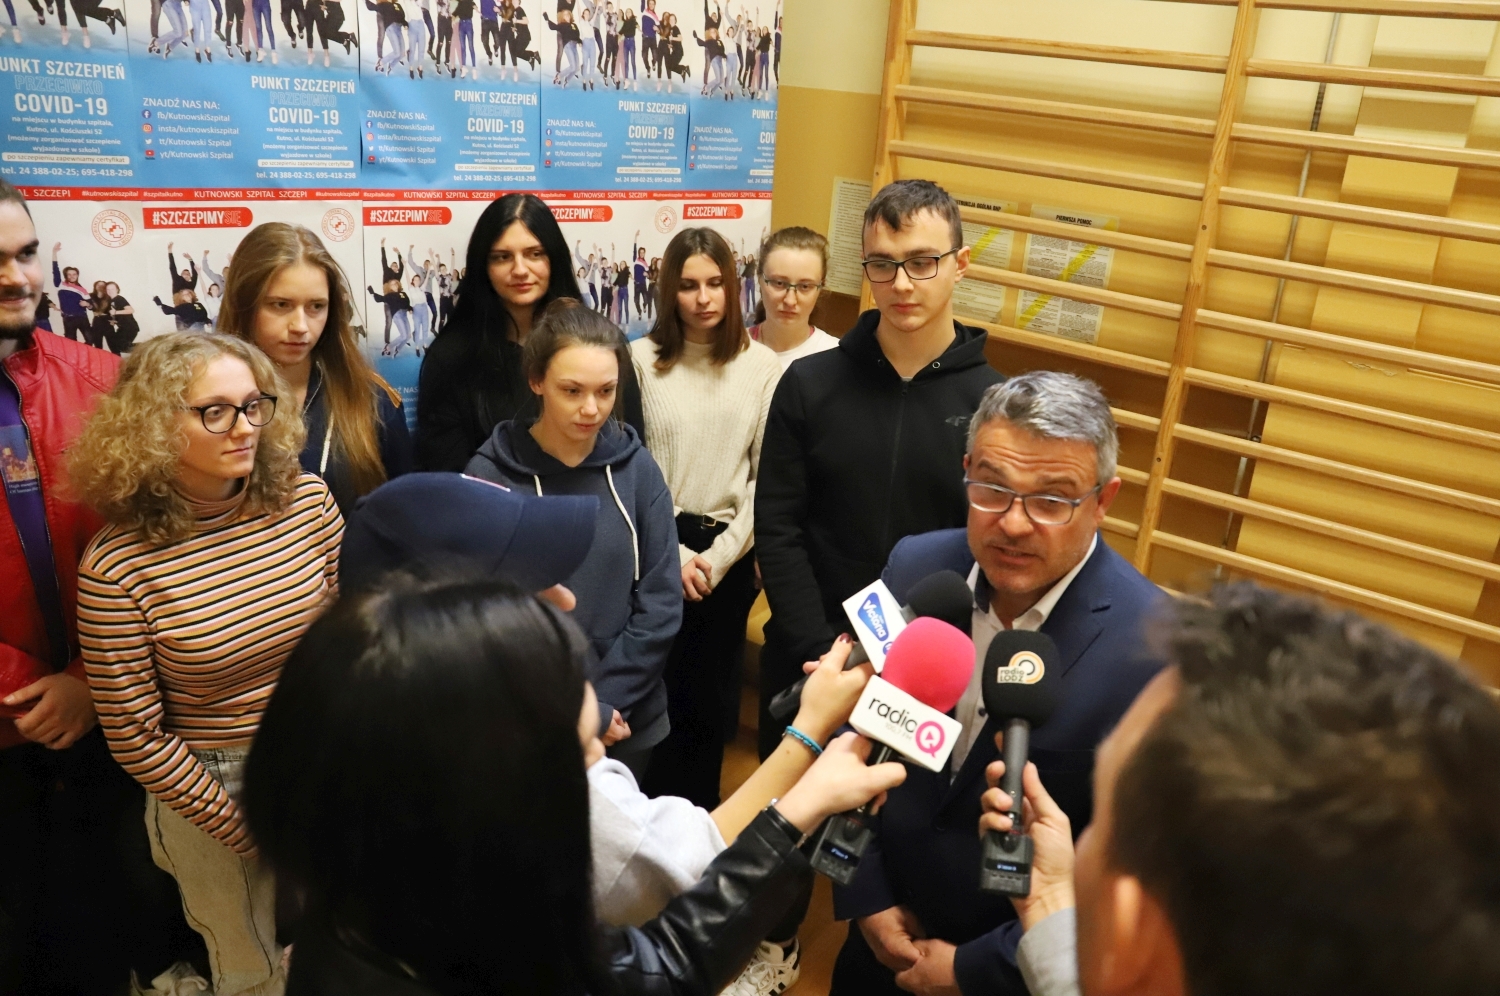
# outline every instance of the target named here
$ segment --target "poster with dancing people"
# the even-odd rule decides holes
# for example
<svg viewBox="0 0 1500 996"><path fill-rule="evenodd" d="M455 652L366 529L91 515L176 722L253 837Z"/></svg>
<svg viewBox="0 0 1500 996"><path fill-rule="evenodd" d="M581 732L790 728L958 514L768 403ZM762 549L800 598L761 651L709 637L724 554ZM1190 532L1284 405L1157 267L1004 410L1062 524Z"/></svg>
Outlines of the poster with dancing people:
<svg viewBox="0 0 1500 996"><path fill-rule="evenodd" d="M498 185L510 190L539 187L539 86L541 58L531 31L532 15L521 0L362 0L363 45L361 75L364 135L363 183L370 188L407 189L466 188Z"/></svg>
<svg viewBox="0 0 1500 996"><path fill-rule="evenodd" d="M0 152L0 173L16 184L112 187L139 184L134 159L137 143L132 127L135 67L129 55L122 0L58 0L30 0L28 9L14 0L5 4L9 24L0 21L0 93L5 101L5 137Z"/></svg>
<svg viewBox="0 0 1500 996"><path fill-rule="evenodd" d="M208 186L348 188L357 184L359 150L359 44L355 22L346 19L345 0L122 0L127 12L140 151L136 182L146 187L197 188Z"/></svg>
<svg viewBox="0 0 1500 996"><path fill-rule="evenodd" d="M10 104L0 172L28 195L42 244L47 283L39 324L46 330L121 354L153 334L213 330L235 249L246 232L266 220L304 224L316 233L345 270L365 351L413 409L420 359L453 310L474 222L486 205L505 191L534 191L550 205L573 249L575 276L583 298L635 339L651 329L662 251L684 225L711 225L727 236L736 253L734 291L748 316L758 303L755 256L769 224L781 28L780 6L696 0L26 0L0 21L0 87Z"/></svg>

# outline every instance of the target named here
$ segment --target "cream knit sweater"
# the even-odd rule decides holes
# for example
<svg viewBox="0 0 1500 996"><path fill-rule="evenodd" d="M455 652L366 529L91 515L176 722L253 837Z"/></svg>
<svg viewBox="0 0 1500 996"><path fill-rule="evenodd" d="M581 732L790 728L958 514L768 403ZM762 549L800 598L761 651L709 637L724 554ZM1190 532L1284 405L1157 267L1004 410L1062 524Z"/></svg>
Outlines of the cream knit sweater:
<svg viewBox="0 0 1500 996"><path fill-rule="evenodd" d="M678 362L666 373L656 370L657 347L647 337L631 342L634 366L641 389L647 448L660 466L674 500L675 511L705 515L729 525L702 555L713 567L711 582L714 587L753 544L754 488L769 405L782 369L774 350L756 341L727 364L716 366L709 361L710 346L688 342ZM685 565L695 554L690 548L679 545L681 563Z"/></svg>

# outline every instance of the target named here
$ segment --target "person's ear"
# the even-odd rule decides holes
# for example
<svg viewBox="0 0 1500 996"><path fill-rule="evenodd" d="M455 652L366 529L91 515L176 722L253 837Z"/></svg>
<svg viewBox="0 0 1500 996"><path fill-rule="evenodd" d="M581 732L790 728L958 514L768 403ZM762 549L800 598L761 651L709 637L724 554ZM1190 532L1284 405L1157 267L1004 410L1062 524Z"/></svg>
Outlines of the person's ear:
<svg viewBox="0 0 1500 996"><path fill-rule="evenodd" d="M1101 524L1113 502L1118 495L1123 481L1118 477L1114 477L1101 488L1096 505L1096 521Z"/></svg>
<svg viewBox="0 0 1500 996"><path fill-rule="evenodd" d="M954 255L956 266L955 282L963 279L970 264L971 258L971 249L967 246L962 246Z"/></svg>
<svg viewBox="0 0 1500 996"><path fill-rule="evenodd" d="M1162 904L1145 889L1136 877L1120 874L1110 882L1111 898L1108 908L1113 921L1103 926L1108 933L1110 943L1099 964L1100 991L1107 994L1150 993L1154 996L1185 996L1181 954L1175 932Z"/></svg>
<svg viewBox="0 0 1500 996"><path fill-rule="evenodd" d="M544 392L544 381L540 379L528 378L528 385L532 393L540 397Z"/></svg>

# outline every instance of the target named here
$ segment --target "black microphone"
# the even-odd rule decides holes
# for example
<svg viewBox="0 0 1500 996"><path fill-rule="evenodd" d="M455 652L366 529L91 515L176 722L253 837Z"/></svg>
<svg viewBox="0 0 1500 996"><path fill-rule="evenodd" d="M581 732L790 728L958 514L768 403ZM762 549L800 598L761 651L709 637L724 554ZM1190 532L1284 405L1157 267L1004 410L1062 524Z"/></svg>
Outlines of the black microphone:
<svg viewBox="0 0 1500 996"><path fill-rule="evenodd" d="M988 715L1004 726L1004 772L1001 787L1011 798L1012 829L1005 834L987 830L982 846L980 890L1024 898L1030 894L1033 848L1032 840L1022 832L1022 776L1027 759L1031 729L1046 723L1058 705L1060 676L1059 652L1051 638L1040 632L1008 630L997 633L988 649L981 678L982 693Z"/></svg>
<svg viewBox="0 0 1500 996"><path fill-rule="evenodd" d="M909 593L909 604L900 608L903 619L908 623L919 617L933 617L948 623L966 634L971 633L974 596L963 577L953 570L944 570L930 575L917 582ZM778 721L788 721L796 714L807 678L806 675L774 697L768 707L769 714ZM845 670L852 669L869 660L869 656L862 644L856 642L846 663Z"/></svg>

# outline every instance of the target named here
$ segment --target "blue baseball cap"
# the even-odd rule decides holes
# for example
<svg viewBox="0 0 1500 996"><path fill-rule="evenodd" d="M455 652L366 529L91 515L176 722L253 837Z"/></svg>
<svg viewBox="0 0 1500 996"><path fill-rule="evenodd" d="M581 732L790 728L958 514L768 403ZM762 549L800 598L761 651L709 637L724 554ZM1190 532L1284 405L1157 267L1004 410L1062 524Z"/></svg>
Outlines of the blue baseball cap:
<svg viewBox="0 0 1500 996"><path fill-rule="evenodd" d="M506 580L529 592L540 591L565 581L580 567L592 544L599 503L595 496L533 496L456 472L409 473L386 483L359 500L346 526L341 550L340 588L349 593L370 586L390 571L403 570L422 575L462 573Z"/></svg>

